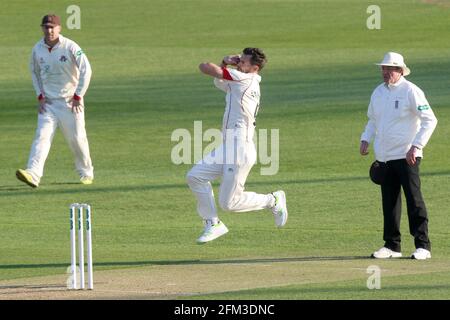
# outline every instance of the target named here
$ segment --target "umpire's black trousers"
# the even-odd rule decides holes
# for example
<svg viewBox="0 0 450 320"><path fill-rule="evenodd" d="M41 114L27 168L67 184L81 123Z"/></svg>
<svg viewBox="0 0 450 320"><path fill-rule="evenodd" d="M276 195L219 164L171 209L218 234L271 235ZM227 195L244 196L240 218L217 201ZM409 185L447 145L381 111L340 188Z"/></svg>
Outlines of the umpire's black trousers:
<svg viewBox="0 0 450 320"><path fill-rule="evenodd" d="M417 163L413 166L408 165L405 158L386 162L387 168L385 180L381 186L384 221L384 233L383 238L385 242L385 247L397 252L401 252L401 236L400 229L401 207L401 189L402 187L406 198L410 234L414 237L416 248L423 248L431 251L431 245L428 236L428 219L427 212L420 188L419 165L422 158L417 158Z"/></svg>

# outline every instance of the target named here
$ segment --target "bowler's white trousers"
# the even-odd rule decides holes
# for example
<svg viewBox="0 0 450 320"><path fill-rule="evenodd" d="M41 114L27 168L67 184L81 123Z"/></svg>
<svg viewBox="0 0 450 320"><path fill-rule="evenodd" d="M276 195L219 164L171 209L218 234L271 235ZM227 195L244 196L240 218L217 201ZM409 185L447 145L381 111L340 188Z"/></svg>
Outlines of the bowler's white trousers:
<svg viewBox="0 0 450 320"><path fill-rule="evenodd" d="M86 176L93 177L93 168L90 156L89 147L85 128L84 109L79 113L72 113L71 104L64 99L54 99L50 101L47 100L45 105L46 111L42 114L38 113L38 122L35 137L32 145L27 167L27 171L39 182L43 175L44 165L50 150L52 141L57 128L60 128L75 157L75 167L80 176Z"/></svg>
<svg viewBox="0 0 450 320"><path fill-rule="evenodd" d="M204 219L217 219L218 216L212 187L210 182L221 177L222 177L219 192L219 204L222 209L227 211L242 212L271 208L274 203L274 197L270 194L260 194L244 191L245 182L250 171L256 160L256 149L253 141L248 141L238 138L231 142L227 141L215 149L202 160L197 163L187 174L187 181L190 188L197 198L198 202L197 210L200 216Z"/></svg>

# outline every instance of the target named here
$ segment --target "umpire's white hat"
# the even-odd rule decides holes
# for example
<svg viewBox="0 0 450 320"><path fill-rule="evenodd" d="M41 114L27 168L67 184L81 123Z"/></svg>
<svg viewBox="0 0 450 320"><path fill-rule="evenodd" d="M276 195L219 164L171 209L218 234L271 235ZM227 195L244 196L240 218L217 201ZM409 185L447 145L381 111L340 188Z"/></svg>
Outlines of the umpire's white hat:
<svg viewBox="0 0 450 320"><path fill-rule="evenodd" d="M403 76L408 76L411 72L404 62L404 59L402 55L394 52L389 52L384 55L383 61L381 63L377 63L376 65L383 66L390 66L399 67L403 69Z"/></svg>

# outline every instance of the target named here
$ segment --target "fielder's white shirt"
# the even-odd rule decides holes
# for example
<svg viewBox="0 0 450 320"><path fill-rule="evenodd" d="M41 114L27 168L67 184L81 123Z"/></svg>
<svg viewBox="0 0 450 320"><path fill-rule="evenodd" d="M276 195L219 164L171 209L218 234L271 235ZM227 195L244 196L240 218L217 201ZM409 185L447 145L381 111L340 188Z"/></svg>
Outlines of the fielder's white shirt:
<svg viewBox="0 0 450 320"><path fill-rule="evenodd" d="M83 97L88 88L92 72L90 64L86 56L78 45L73 41L60 35L58 44L51 48L46 44L43 38L33 47L30 62L30 69L32 76L33 84L37 97L41 94L48 99L66 98L67 99L73 97L75 93L78 96Z"/></svg>
<svg viewBox="0 0 450 320"><path fill-rule="evenodd" d="M384 83L378 86L372 94L367 113L369 120L360 139L369 142L374 141L374 151L377 160L383 162L400 159L405 159L407 153L412 145L416 146L420 148L416 153L416 157L423 157L423 149L428 142L437 124L437 120L422 90L414 84L402 77L397 83L388 85Z"/></svg>
<svg viewBox="0 0 450 320"><path fill-rule="evenodd" d="M220 79L214 78L214 85L226 93L226 103L222 127L223 133L228 129L244 128L239 131L246 135L246 139L250 141L253 137L256 124L256 117L258 112L260 101L260 88L259 84L261 80L261 76L255 73L244 73L232 68L223 68L224 78Z"/></svg>

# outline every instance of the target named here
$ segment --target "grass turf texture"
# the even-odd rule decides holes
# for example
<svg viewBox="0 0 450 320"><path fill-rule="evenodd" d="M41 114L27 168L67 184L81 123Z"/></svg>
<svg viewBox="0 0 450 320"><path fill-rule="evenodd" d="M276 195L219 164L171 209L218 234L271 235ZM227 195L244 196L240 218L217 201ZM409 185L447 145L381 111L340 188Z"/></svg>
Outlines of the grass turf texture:
<svg viewBox="0 0 450 320"><path fill-rule="evenodd" d="M287 286L259 289L249 283L246 290L220 294L218 298L356 299L450 298L449 278L441 267L450 264L448 204L450 173L448 141L450 117L448 79L450 47L448 43L450 10L447 6L417 1L378 1L382 14L382 29L369 31L366 27L368 1L252 1L228 1L226 11L220 1L78 1L82 15L82 30L63 30L62 34L78 42L90 59L94 74L86 99L86 123L96 178L92 186L79 185L71 154L60 132L56 134L40 187L35 191L16 180L14 170L25 166L36 125L35 97L27 67L31 48L41 35L39 25L41 16L52 10L66 19L65 11L72 1L9 1L0 5L1 36L0 113L0 178L0 281L38 276L64 274L70 261L68 219L68 205L73 202L87 202L93 206L93 253L96 272L112 269L178 265L188 260L201 266L202 261L252 261L247 268L259 263L276 264L277 259L299 259L291 268L306 268L304 272L322 269L324 276L314 277L306 284L295 278ZM207 60L219 62L225 54L236 53L246 46L258 46L265 49L270 61L262 74L262 108L258 117L258 128L280 128L280 170L276 176L261 176L257 164L247 180L247 190L264 193L281 188L286 190L290 215L285 229L276 230L271 215L266 211L243 214L219 213L230 230L228 235L205 246L196 246L195 241L201 230L194 199L184 180L189 165L175 166L170 162L172 130L187 127L192 133L194 120L203 120L203 128L220 128L223 109L223 95L213 87L212 81L198 72L197 63ZM382 81L378 69L373 63L380 61L384 52L401 51L413 73L408 78L423 89L439 120L438 127L425 151L425 158L421 166L423 191L429 212L433 257L420 272L420 276L398 274L386 279L382 289L374 293L365 287L366 267L376 264L398 272L417 269L411 261L382 262L363 259L382 244L381 200L378 188L369 181L367 174L373 156L359 157L359 137L365 125L367 104L372 90ZM414 250L404 207L402 223L403 252L407 255ZM302 259L323 257L305 266ZM335 272L340 260L345 271ZM219 275L232 280L235 273ZM360 280L351 278L359 271Z"/></svg>

